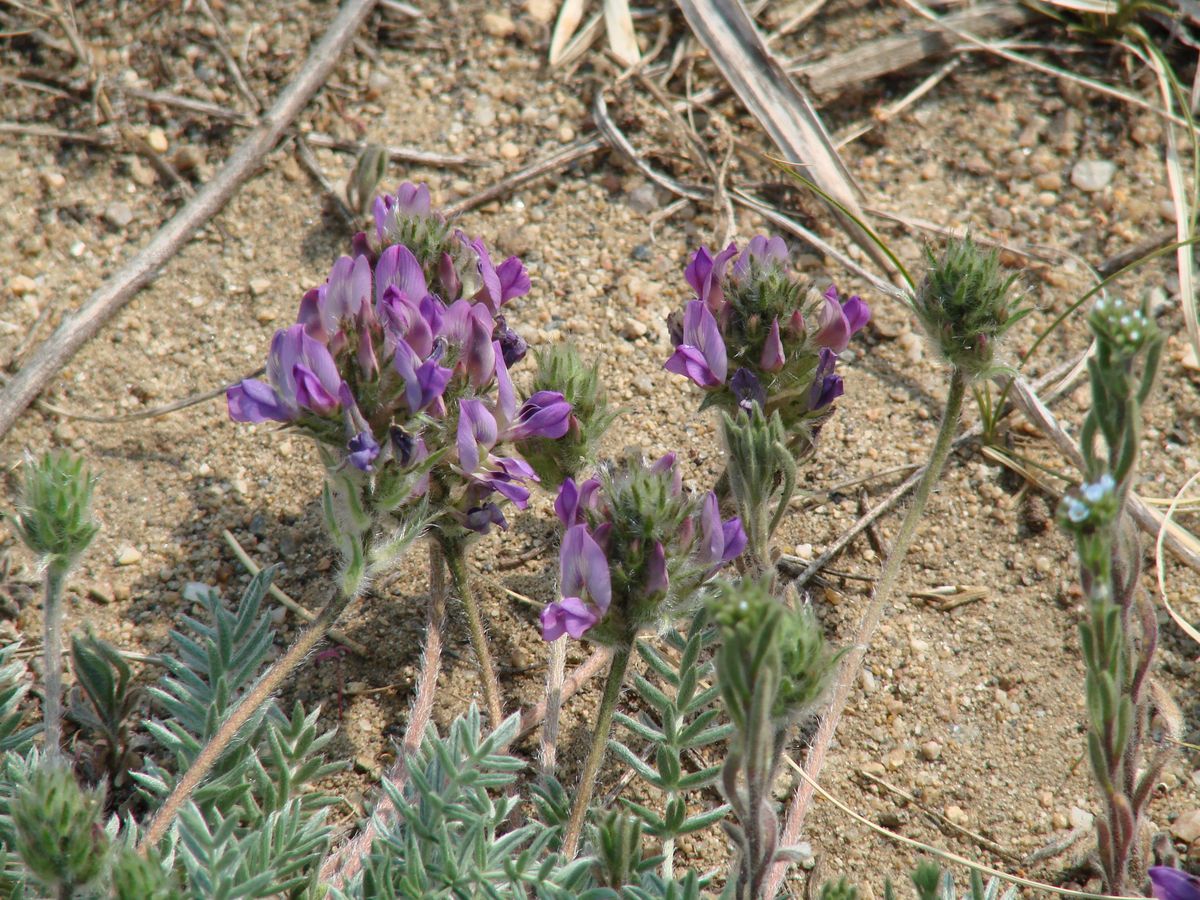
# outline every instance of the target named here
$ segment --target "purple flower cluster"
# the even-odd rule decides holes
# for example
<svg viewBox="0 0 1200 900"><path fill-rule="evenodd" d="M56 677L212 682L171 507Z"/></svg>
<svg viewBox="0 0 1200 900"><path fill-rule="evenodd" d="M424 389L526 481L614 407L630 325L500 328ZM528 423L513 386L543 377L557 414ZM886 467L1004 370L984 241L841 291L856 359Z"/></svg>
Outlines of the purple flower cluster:
<svg viewBox="0 0 1200 900"><path fill-rule="evenodd" d="M814 302L803 298L800 285L787 273L788 249L782 238L757 235L740 254L733 243L714 257L706 246L698 249L684 273L697 298L668 320L675 351L665 364L667 370L684 376L732 406L756 403L770 411L779 410L789 424L826 409L843 391L842 378L834 371L838 356L870 319L870 309L858 295L842 300L834 286Z"/></svg>
<svg viewBox="0 0 1200 900"><path fill-rule="evenodd" d="M508 326L500 308L531 290L528 274L516 256L495 264L483 242L447 227L442 217L431 211L428 187L406 183L393 195L375 200L375 235L355 235L353 256L343 256L335 263L326 282L303 295L295 324L274 334L263 381L249 378L227 391L230 416L240 422L286 421L339 450L341 460L364 472L375 473L393 462L405 468L422 463L439 449L447 459L439 474L456 476L445 489L462 488L454 499L461 523L478 532L505 521L490 497L495 493L523 507L530 496L525 484L538 478L517 453L497 454L498 445L534 437L561 438L571 425L571 407L559 392L539 391L519 406L508 370L526 355L526 343Z"/></svg>
<svg viewBox="0 0 1200 900"><path fill-rule="evenodd" d="M555 502L555 512L566 529L560 552L560 599L546 607L540 618L544 640L552 641L566 634L578 640L604 623L609 635L628 636L657 622L675 590L692 591L745 549L747 539L738 517L722 521L716 495L710 492L697 501L684 496L674 454L668 454L640 473L588 479L580 484L569 478L564 481ZM639 480L656 482L666 503L630 516L627 501L655 493L630 484Z"/></svg>

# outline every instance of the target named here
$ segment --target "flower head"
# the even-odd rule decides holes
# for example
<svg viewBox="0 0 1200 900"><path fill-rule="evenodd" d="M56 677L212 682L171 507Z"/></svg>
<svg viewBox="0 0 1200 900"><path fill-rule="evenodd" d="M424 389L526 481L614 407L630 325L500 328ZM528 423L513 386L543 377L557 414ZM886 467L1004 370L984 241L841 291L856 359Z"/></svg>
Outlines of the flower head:
<svg viewBox="0 0 1200 900"><path fill-rule="evenodd" d="M1148 873L1151 880L1153 896L1159 900L1200 900L1200 879L1182 870L1165 866L1154 866L1149 868Z"/></svg>
<svg viewBox="0 0 1200 900"><path fill-rule="evenodd" d="M664 368L688 378L706 391L705 406L718 405L730 412L757 404L770 414L778 411L797 448L810 446L819 423L814 421L828 415L831 403L843 393L843 381L834 371L839 355L870 319L870 307L857 295L843 300L834 286L814 300L806 298L804 289L788 270L789 251L785 242L778 236L755 235L740 254L733 244L715 258L705 247L696 252L685 271L685 277L698 296L683 309L668 316L668 329L675 349Z"/></svg>
<svg viewBox="0 0 1200 900"><path fill-rule="evenodd" d="M715 493L697 499L685 495L673 453L648 466L642 459L629 459L578 485L570 477L563 482L554 509L566 528L561 554L561 600L547 608L542 617L543 637L552 641L564 633L602 643L627 643L637 634L694 605L704 584L721 566L738 556L747 544L739 519L721 520Z"/></svg>

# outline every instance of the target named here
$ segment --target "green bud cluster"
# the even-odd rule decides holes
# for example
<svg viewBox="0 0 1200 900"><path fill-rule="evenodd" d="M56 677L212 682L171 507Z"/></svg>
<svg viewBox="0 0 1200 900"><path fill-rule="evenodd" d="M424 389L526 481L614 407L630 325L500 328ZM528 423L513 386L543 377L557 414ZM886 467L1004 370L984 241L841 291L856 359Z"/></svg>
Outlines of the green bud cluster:
<svg viewBox="0 0 1200 900"><path fill-rule="evenodd" d="M1115 353L1130 358L1158 337L1157 326L1144 310L1130 305L1120 297L1109 300L1102 297L1095 302L1089 320L1091 327L1108 345Z"/></svg>
<svg viewBox="0 0 1200 900"><path fill-rule="evenodd" d="M47 889L59 891L61 896L70 896L70 889L87 887L97 881L104 872L110 840L101 826L102 798L99 793L81 790L68 768L56 765L47 765L35 771L14 799L11 816L16 838L16 850L31 874Z"/></svg>
<svg viewBox="0 0 1200 900"><path fill-rule="evenodd" d="M50 567L63 571L70 569L92 541L99 528L92 515L91 504L95 479L84 467L83 460L64 451L47 453L39 459L26 458L22 491L13 523L17 534L32 552L43 558Z"/></svg>
<svg viewBox="0 0 1200 900"><path fill-rule="evenodd" d="M978 377L992 370L997 340L1029 311L1014 308L1018 300L1012 289L1017 277L1003 272L996 251L985 252L969 237L951 239L940 258L927 247L925 252L928 270L913 299L913 307L925 331L939 353L950 363L972 377Z"/></svg>
<svg viewBox="0 0 1200 900"><path fill-rule="evenodd" d="M788 437L777 411L767 417L759 404L752 404L749 411L741 410L734 417L722 412L721 435L726 452L729 483L747 539L748 550L758 566L760 576L771 571L770 557L770 539L788 507L796 486L796 462L788 444Z"/></svg>

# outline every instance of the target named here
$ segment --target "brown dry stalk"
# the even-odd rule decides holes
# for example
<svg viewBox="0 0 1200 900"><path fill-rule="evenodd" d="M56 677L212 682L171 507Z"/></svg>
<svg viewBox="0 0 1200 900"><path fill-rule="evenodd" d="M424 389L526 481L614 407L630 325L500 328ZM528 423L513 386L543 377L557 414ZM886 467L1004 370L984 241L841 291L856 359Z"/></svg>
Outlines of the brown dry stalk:
<svg viewBox="0 0 1200 900"><path fill-rule="evenodd" d="M337 61L372 8L376 0L346 0L324 35L310 54L304 66L211 182L205 185L175 216L168 220L136 256L101 285L75 314L68 316L0 393L0 438L7 434L20 414L86 342L150 280L228 201L252 174L315 93L327 81Z"/></svg>

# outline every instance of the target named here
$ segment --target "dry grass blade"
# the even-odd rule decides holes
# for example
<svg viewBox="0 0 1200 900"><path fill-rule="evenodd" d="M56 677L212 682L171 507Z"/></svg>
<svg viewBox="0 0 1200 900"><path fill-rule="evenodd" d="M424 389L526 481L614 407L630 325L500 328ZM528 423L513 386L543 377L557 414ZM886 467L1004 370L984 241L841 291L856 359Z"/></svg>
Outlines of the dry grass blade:
<svg viewBox="0 0 1200 900"><path fill-rule="evenodd" d="M1188 490L1200 477L1199 472L1188 479L1175 496L1163 519L1163 523L1156 538L1156 577L1160 598L1166 610L1178 627L1194 641L1200 645L1200 632L1178 613L1171 604L1166 590L1163 545L1167 530L1178 507Z"/></svg>
<svg viewBox="0 0 1200 900"><path fill-rule="evenodd" d="M742 4L720 0L677 0L692 31L742 102L763 127L788 161L803 166L811 181L842 205L854 218L863 219L858 200L859 192L810 101L787 74L768 48ZM893 272L893 266L859 225L835 207L832 212L841 226L885 272Z"/></svg>
<svg viewBox="0 0 1200 900"><path fill-rule="evenodd" d="M548 57L549 65L556 66L563 64L565 51L575 35L583 16L586 0L565 0L559 12L554 29L552 33Z"/></svg>
<svg viewBox="0 0 1200 900"><path fill-rule="evenodd" d="M851 51L789 70L802 75L810 89L817 95L831 95L952 51L961 42L944 28L926 25L860 46ZM993 37L1006 34L1037 19L1035 11L1019 4L995 3L980 5L943 17L942 22L946 27L968 31L979 37Z"/></svg>
<svg viewBox="0 0 1200 900"><path fill-rule="evenodd" d="M628 0L604 0L603 7L605 24L610 48L617 59L627 67L635 66L640 62L641 57Z"/></svg>
<svg viewBox="0 0 1200 900"><path fill-rule="evenodd" d="M1180 285L1180 296L1188 337L1196 356L1200 359L1200 323L1197 306L1194 247L1186 242L1192 238L1193 213L1179 156L1178 138L1174 125L1168 121L1165 126L1165 169L1174 207L1176 227L1176 238L1181 244L1176 251L1177 269ZM1165 110L1170 113L1173 107L1172 75L1166 69L1168 64L1158 53L1152 50L1147 59L1154 69L1159 83Z"/></svg>

